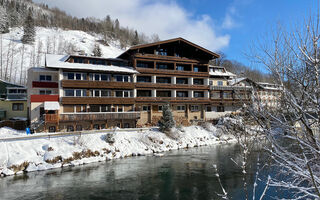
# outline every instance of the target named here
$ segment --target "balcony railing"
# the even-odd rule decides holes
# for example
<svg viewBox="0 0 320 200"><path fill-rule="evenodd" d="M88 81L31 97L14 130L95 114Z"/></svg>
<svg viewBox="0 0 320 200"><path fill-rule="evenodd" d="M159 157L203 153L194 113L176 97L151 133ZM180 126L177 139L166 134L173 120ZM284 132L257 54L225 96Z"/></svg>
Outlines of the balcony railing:
<svg viewBox="0 0 320 200"><path fill-rule="evenodd" d="M196 98L186 97L137 97L136 100L137 102L141 101L156 102L162 101L160 102L171 101L179 101L198 102L208 102L209 100L209 98L203 97Z"/></svg>
<svg viewBox="0 0 320 200"><path fill-rule="evenodd" d="M45 114L45 122L48 123L57 123L59 120L59 115L57 114Z"/></svg>
<svg viewBox="0 0 320 200"><path fill-rule="evenodd" d="M27 94L25 93L14 93L16 94L11 93L13 94L8 94L7 97L8 100L27 100Z"/></svg>
<svg viewBox="0 0 320 200"><path fill-rule="evenodd" d="M83 112L85 113L64 113L59 115L60 117L59 121L61 122L76 121L97 121L101 120L120 119L139 119L140 117L140 112L113 112L95 113L96 112L87 113Z"/></svg>
<svg viewBox="0 0 320 200"><path fill-rule="evenodd" d="M210 90L232 90L230 91L237 90L252 90L252 87L250 86L215 86L211 85L210 88Z"/></svg>
<svg viewBox="0 0 320 200"><path fill-rule="evenodd" d="M206 89L207 91L208 87L207 85L197 85L179 84L175 84L157 83L152 83L138 82L134 85L139 88L160 88L177 89Z"/></svg>

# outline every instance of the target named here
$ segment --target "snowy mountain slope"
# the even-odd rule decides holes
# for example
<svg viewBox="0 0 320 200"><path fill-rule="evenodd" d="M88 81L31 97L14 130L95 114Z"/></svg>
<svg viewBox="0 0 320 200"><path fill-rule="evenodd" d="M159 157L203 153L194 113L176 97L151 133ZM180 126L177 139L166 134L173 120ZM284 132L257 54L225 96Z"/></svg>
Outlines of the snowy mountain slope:
<svg viewBox="0 0 320 200"><path fill-rule="evenodd" d="M49 28L37 27L35 41L33 45L25 45L20 42L23 34L23 28L12 28L8 34L2 34L2 38L0 38L0 78L12 82L20 84L26 84L27 76L26 70L31 67L39 66L46 53L51 54L86 54L91 55L93 48L97 41L102 40L102 36L98 35L92 35L82 31L68 30L64 30L57 28ZM108 46L99 43L101 49L104 57L115 57L121 54L125 50L119 49L119 41L108 41Z"/></svg>

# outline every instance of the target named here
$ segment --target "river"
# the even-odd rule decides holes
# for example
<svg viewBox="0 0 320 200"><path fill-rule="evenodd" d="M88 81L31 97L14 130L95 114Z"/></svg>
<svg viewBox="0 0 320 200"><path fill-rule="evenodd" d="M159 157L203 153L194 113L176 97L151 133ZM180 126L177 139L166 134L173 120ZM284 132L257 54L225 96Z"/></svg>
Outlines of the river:
<svg viewBox="0 0 320 200"><path fill-rule="evenodd" d="M238 145L232 144L227 144L208 147L202 147L184 150L177 150L165 153L163 157L148 156L136 157L114 160L101 163L96 163L74 167L69 167L0 178L0 200L13 199L52 199L56 200L69 199L109 199L120 200L139 199L143 200L160 199L164 200L179 199L197 199L201 200L210 199L220 199L218 195L222 192L212 164L217 165L222 183L232 199L243 199L245 194L243 188L243 177L240 169L230 160L232 158L237 161L240 159L240 153ZM252 187L254 180L256 169L256 162L257 152L253 152L248 162L249 168L247 177L249 186L249 195L252 196ZM264 187L263 181L259 183L256 197L259 197ZM270 189L269 196L274 193Z"/></svg>

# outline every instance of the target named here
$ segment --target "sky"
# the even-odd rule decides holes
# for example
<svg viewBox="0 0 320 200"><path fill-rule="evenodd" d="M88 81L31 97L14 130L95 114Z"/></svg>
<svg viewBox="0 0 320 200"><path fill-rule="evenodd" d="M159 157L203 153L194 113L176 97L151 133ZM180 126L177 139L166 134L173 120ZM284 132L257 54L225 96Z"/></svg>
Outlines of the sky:
<svg viewBox="0 0 320 200"><path fill-rule="evenodd" d="M94 17L102 19L109 15L114 19L118 18L121 26L127 26L149 35L157 33L162 40L178 37L182 37L208 49L217 52L223 52L227 58L240 62L255 69L254 65L247 56L249 46L258 42L267 34L271 33L279 22L285 26L292 26L305 18L315 11L317 4L317 0L75 0L33 0L34 2L47 4L51 7L57 7L65 11L72 16L83 17Z"/></svg>

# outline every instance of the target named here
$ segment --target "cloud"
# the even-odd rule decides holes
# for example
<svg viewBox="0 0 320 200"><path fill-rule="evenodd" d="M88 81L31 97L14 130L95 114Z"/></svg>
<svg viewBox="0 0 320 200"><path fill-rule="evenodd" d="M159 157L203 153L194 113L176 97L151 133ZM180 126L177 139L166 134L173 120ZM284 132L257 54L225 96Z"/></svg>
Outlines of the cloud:
<svg viewBox="0 0 320 200"><path fill-rule="evenodd" d="M219 34L219 27L215 26L210 16L206 15L197 16L182 7L173 0L164 0L160 1L146 0L89 0L76 0L76 4L74 0L34 0L34 2L40 2L48 4L50 6L55 6L63 10L72 15L79 17L87 17L92 16L98 18L104 18L109 14L113 19L118 18L121 26L127 26L149 35L157 33L162 40L178 37L182 37L209 49L215 51L228 47L230 40L230 36L227 34ZM230 27L232 20L225 24Z"/></svg>
<svg viewBox="0 0 320 200"><path fill-rule="evenodd" d="M241 24L235 20L239 14L237 8L241 6L242 5L248 4L251 1L249 0L234 0L231 4L227 9L222 25L222 28L225 29L232 29L241 26Z"/></svg>

